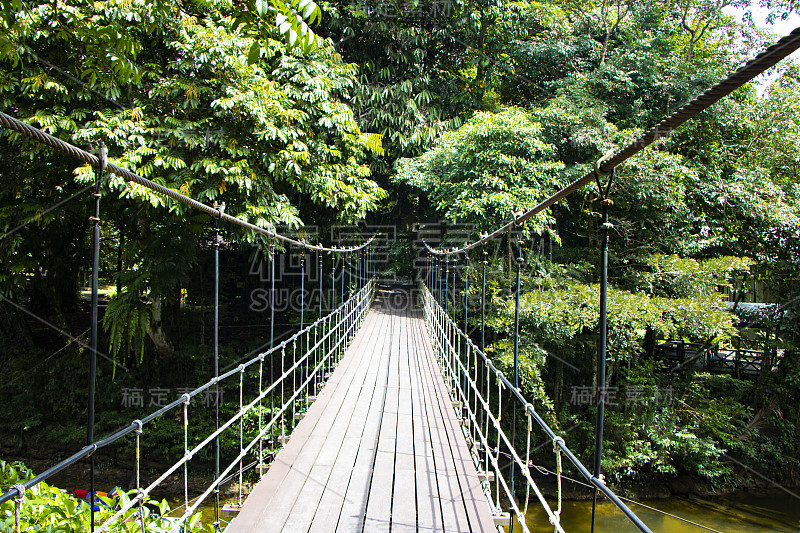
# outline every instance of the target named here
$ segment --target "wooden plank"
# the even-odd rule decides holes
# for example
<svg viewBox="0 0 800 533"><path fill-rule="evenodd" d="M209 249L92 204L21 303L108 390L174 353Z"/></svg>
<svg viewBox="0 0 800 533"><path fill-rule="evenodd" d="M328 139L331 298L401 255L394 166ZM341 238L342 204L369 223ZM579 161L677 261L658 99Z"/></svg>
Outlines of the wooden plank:
<svg viewBox="0 0 800 533"><path fill-rule="evenodd" d="M416 367L422 406L420 421L424 430L425 440L424 444L426 472L420 477L421 484L420 489L428 489L427 494L420 491L418 500L421 516L432 517L439 524L431 524L420 521L420 527L438 527L442 531L451 531L456 519L451 503L442 500L447 488L442 486L443 474L441 470L444 466L441 451L436 449L440 439L439 434L442 430L438 414L434 408L435 398L431 398L434 389L430 386L429 370L424 360L420 360L421 352L419 339L414 335L414 352L417 362Z"/></svg>
<svg viewBox="0 0 800 533"><path fill-rule="evenodd" d="M400 347L405 331L404 325L400 317L394 316L395 331L388 347L389 352L387 381L377 445L377 450L372 468L368 500L364 520L364 529L370 531L389 531L391 522L393 487L394 483L399 391L399 357Z"/></svg>
<svg viewBox="0 0 800 533"><path fill-rule="evenodd" d="M271 533L283 531L284 524L289 515L302 488L306 483L314 467L315 453L304 453L297 456L290 466L288 473L281 482L280 489L270 500L260 518L259 531L263 533ZM325 437L311 434L304 442L310 448L319 449Z"/></svg>
<svg viewBox="0 0 800 533"><path fill-rule="evenodd" d="M344 505L346 489L349 485L358 456L367 452L361 450L361 445L365 442L364 431L367 426L367 420L370 405L375 401L375 396L380 393L378 385L382 377L380 373L372 370L381 366L385 355L380 345L371 347L373 355L370 366L364 368L367 378L359 393L358 402L354 408L350 421L345 425L345 434L324 491L321 497L309 531L330 531L339 520ZM375 340L376 344L386 338L390 324L387 317L380 330L382 336Z"/></svg>
<svg viewBox="0 0 800 533"><path fill-rule="evenodd" d="M385 301L393 294L381 293L349 350L295 432L227 531L358 532L390 531L397 533L424 531L495 531L461 428L453 410L419 312L394 308Z"/></svg>
<svg viewBox="0 0 800 533"><path fill-rule="evenodd" d="M415 476L416 498L418 521L420 528L429 528L433 530L441 529L442 523L442 516L441 507L438 496L438 484L436 478L436 468L424 411L413 417L414 431L415 461Z"/></svg>
<svg viewBox="0 0 800 533"><path fill-rule="evenodd" d="M252 503L244 508L228 527L227 531L254 531L257 526L265 521L264 514L272 509L271 501L291 471L291 467L305 447L303 443L315 428L327 406L335 403L337 398L349 389L349 385L356 376L359 357L363 351L363 347L376 332L372 327L363 329L353 342L323 390L318 399L311 407L306 417L297 427L288 444L277 455L268 472L256 486L248 499ZM377 314L368 314L365 326L373 326L379 318Z"/></svg>
<svg viewBox="0 0 800 533"><path fill-rule="evenodd" d="M306 482L295 499L293 507L289 513L283 526L283 531L308 531L314 519L333 470L337 456L341 454L346 432L350 424L362 424L362 420L353 418L355 407L363 391L371 392L375 383L365 383L368 378L366 370L372 364L371 357L365 357L354 373L358 376L350 385L359 385L348 387L346 395L334 415L332 407L327 415L332 421L324 443L317 453L314 466ZM372 343L380 339L380 326L378 326L376 336L370 339ZM284 485L280 490L290 492L293 487ZM372 356L374 352L367 352Z"/></svg>
<svg viewBox="0 0 800 533"><path fill-rule="evenodd" d="M399 333L396 320L392 320L389 332L385 337L381 350L381 363L375 370L377 377L375 391L371 400L357 456L350 476L336 529L337 532L350 532L359 531L363 528L374 464L387 390L387 385L391 347ZM331 531L330 523L326 531ZM386 306L381 306L382 311Z"/></svg>
<svg viewBox="0 0 800 533"><path fill-rule="evenodd" d="M413 323L406 314L403 318L404 334L398 355L399 378L397 420L397 447L395 457L395 475L392 499L392 531L405 531L415 529L418 522L416 470L416 456L414 428L414 405L413 396L420 394L415 386L418 382L412 378L411 361L415 356L411 333Z"/></svg>
<svg viewBox="0 0 800 533"><path fill-rule="evenodd" d="M410 341L413 348L413 355L410 366L416 391L414 398L414 422L418 523L420 531L442 531L444 526L441 502L439 496L439 488L436 473L436 463L433 453L433 444L431 436L431 427L436 425L436 420L430 410L430 403L428 396L431 390L426 385L426 377L423 373L428 371L422 367L420 357L420 341L416 335L411 335Z"/></svg>
<svg viewBox="0 0 800 533"><path fill-rule="evenodd" d="M421 349L430 370L431 383L439 399L439 408L448 440L448 447L442 450L446 456L446 464L452 464L452 471L456 473L455 478L469 524L469 531L496 531L491 516L491 512L481 488L461 427L448 396L446 387L439 371L428 335L421 335ZM453 479L447 478L447 486L452 486Z"/></svg>
<svg viewBox="0 0 800 533"><path fill-rule="evenodd" d="M451 435L452 427L448 428L445 423L445 417L451 416L455 417L451 402L438 369L432 350L429 352L425 343L425 338L421 336L419 347L421 367L428 371L421 373L429 392L429 408L436 423L431 425L431 440L436 466L437 481L444 522L444 531L469 531L469 521L466 508L464 504L458 478L459 473L451 456L450 443L458 435Z"/></svg>

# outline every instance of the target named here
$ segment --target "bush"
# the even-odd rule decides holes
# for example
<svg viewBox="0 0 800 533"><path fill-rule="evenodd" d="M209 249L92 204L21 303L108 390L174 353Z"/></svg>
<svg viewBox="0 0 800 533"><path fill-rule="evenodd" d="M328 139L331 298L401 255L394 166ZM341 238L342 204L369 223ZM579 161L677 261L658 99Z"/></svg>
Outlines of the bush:
<svg viewBox="0 0 800 533"><path fill-rule="evenodd" d="M21 530L28 532L82 532L88 530L91 517L89 505L71 495L66 491L41 482L26 493L21 508ZM166 501L152 503L146 498L142 507L142 512L146 531L157 533L168 533L175 523L161 517L170 510ZM0 459L0 487L5 491L34 477L32 472L20 462L9 463ZM135 490L127 493L119 491L119 496L116 500L100 497L103 504L95 514L95 523L101 523L113 515L116 506L125 506L136 494ZM141 531L141 518L137 505L123 514L119 522L113 527L113 531L132 532ZM14 533L16 529L15 508L16 503L12 500L0 507L0 533ZM191 531L202 531L199 512L189 520L189 526Z"/></svg>

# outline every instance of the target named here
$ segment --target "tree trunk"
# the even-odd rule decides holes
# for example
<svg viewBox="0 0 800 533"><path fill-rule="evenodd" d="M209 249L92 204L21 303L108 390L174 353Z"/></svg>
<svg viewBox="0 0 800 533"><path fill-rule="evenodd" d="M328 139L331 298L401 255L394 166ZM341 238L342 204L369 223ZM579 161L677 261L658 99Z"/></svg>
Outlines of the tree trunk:
<svg viewBox="0 0 800 533"><path fill-rule="evenodd" d="M602 48L600 64L603 65L605 64L607 54L608 42L610 35L610 31L606 30L602 45Z"/></svg>
<svg viewBox="0 0 800 533"><path fill-rule="evenodd" d="M151 305L152 315L150 327L147 332L156 349L157 353L162 360L167 361L171 359L174 353L174 347L163 328L162 318L163 310L163 302L161 297L154 299Z"/></svg>

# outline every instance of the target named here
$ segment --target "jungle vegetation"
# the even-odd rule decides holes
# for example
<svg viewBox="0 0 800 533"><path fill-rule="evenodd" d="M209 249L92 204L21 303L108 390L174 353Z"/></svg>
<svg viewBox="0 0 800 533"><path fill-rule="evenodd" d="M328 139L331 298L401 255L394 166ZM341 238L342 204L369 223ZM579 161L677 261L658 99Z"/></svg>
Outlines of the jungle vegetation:
<svg viewBox="0 0 800 533"><path fill-rule="evenodd" d="M749 8L742 0L544 0L412 0L348 1L185 0L2 0L0 22L0 110L84 148L108 145L110 161L202 202L225 202L226 212L262 227L319 228L322 241L337 224L398 222L387 269L412 277L414 224L438 221L470 225L473 238L504 223L583 174L607 151L625 144L773 42L777 36L738 16ZM758 482L728 457L794 485L800 472L800 333L796 301L800 292L800 66L789 59L618 168L611 192L609 372L606 385L594 382L598 328L599 194L587 186L525 225L521 337L524 391L582 457L591 458L594 406L578 394L604 386L618 394L608 409L604 469L612 484L626 487L692 479L719 490ZM41 453L41 442L60 443L59 453L82 446L86 388L86 349L30 317L31 312L72 337L84 339L89 325L84 290L90 259L91 168L8 131L0 131L0 295L1 441L19 457ZM113 429L136 416L119 406L123 387L184 387L209 378L212 220L132 183L112 177L102 187L102 274L108 300L103 313L103 343L114 364L103 362L99 376L100 429ZM664 373L655 346L668 340L729 348L749 334L726 302L772 302L779 311L760 316L756 344L772 357L772 367L752 376L713 373L691 366ZM247 293L263 284L247 268L266 254L259 237L224 227L223 323L230 327L265 321L248 310ZM510 364L514 259L508 240L489 250L489 354L506 367ZM231 362L260 343L257 334L223 336L222 358ZM795 0L765 0L775 17L800 10ZM479 253L467 266L473 279L480 275Z"/></svg>

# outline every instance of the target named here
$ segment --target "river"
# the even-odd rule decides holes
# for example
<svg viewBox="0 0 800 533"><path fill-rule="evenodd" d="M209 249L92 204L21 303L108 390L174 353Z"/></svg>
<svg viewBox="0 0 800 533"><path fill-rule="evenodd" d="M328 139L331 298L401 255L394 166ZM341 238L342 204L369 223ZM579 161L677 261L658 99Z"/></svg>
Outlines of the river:
<svg viewBox="0 0 800 533"><path fill-rule="evenodd" d="M749 490L715 498L685 497L675 497L664 500L653 500L642 502L649 506L683 518L717 531L727 533L781 532L796 533L800 530L800 499L779 490ZM707 530L631 503L630 507L652 531L667 533L702 532ZM591 522L591 501L565 501L562 512L562 524L565 532L589 532ZM638 531L614 505L605 501L598 504L596 532L622 533ZM532 532L553 532L546 515L536 501L531 501L526 522Z"/></svg>
<svg viewBox="0 0 800 533"><path fill-rule="evenodd" d="M646 505L710 528L705 529L633 504L629 506L652 531L662 533L693 533L711 530L726 533L756 533L760 532L797 533L800 529L800 499L778 490L750 490L713 498L702 498L694 496L644 501ZM567 533L589 531L591 520L591 501L564 501L562 513L562 526ZM601 533L633 533L639 531L611 504L602 500L598 505L596 532ZM553 528L549 523L545 513L534 498L530 503L527 518L528 528L535 533L551 533ZM213 523L213 506L205 505L201 507L203 524ZM232 515L223 516L225 523L231 519Z"/></svg>

